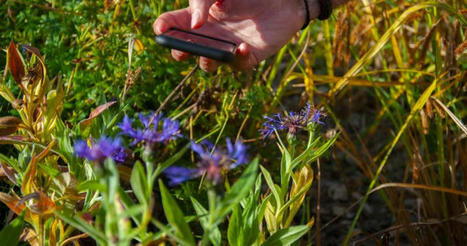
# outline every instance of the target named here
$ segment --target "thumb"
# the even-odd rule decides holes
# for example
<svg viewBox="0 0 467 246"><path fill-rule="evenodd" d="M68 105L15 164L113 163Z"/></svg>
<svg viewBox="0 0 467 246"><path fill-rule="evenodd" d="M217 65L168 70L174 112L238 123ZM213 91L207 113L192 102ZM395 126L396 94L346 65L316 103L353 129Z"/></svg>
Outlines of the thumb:
<svg viewBox="0 0 467 246"><path fill-rule="evenodd" d="M196 29L200 27L205 23L208 18L209 12L209 10L212 5L217 0L189 0L189 2L191 13L191 27L192 29Z"/></svg>
<svg viewBox="0 0 467 246"><path fill-rule="evenodd" d="M235 52L236 56L234 61L231 65L236 69L241 70L246 70L250 69L256 65L257 65L259 61L255 54L251 51L251 49L249 45L243 42L237 48Z"/></svg>

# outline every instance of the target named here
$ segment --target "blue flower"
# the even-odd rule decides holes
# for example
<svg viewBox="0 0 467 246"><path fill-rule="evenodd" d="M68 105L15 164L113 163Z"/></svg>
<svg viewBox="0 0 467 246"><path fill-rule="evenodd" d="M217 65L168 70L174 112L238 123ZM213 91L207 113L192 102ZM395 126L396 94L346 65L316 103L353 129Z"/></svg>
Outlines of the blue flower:
<svg viewBox="0 0 467 246"><path fill-rule="evenodd" d="M274 131L278 131L282 130L286 128L283 123L283 121L281 115L278 113L271 117L265 116L265 119L267 119L267 121L263 123L263 129L260 130L265 138L270 136L270 135L274 133Z"/></svg>
<svg viewBox="0 0 467 246"><path fill-rule="evenodd" d="M313 114L311 120L313 122L323 125L325 125L325 123L321 121L320 122L320 118L323 116L322 112L317 109L313 109Z"/></svg>
<svg viewBox="0 0 467 246"><path fill-rule="evenodd" d="M227 147L228 155L231 159L236 161L229 167L232 169L237 167L247 162L247 156L246 147L241 141L237 141L233 146L229 138L227 138L226 143L227 143Z"/></svg>
<svg viewBox="0 0 467 246"><path fill-rule="evenodd" d="M146 116L140 113L138 115L139 120L143 126L142 128L133 128L133 119L125 115L123 121L117 126L122 130L121 134L133 138L133 144L136 144L140 142L144 142L150 145L160 142L164 142L175 139L181 137L180 130L180 126L178 121L175 121L169 118L165 118L158 114L153 114Z"/></svg>
<svg viewBox="0 0 467 246"><path fill-rule="evenodd" d="M227 146L227 150L219 148L215 148L211 142L205 141L199 144L192 142L191 149L199 155L199 161L196 168L192 169L176 166L171 167L166 169L164 172L170 180L168 184L175 185L181 183L187 180L201 176L205 174L207 179L216 184L220 182L222 178L222 172L235 168L242 164L246 163L248 161L247 157L246 146L238 140L234 145L228 138L226 141Z"/></svg>
<svg viewBox="0 0 467 246"><path fill-rule="evenodd" d="M164 172L169 179L169 184L170 186L174 186L192 178L194 170L188 168L176 166L171 166L164 170Z"/></svg>
<svg viewBox="0 0 467 246"><path fill-rule="evenodd" d="M112 158L116 162L121 163L125 162L127 155L123 146L121 139L118 138L114 139L103 136L97 141L91 141L90 147L86 141L80 140L75 143L74 146L75 153L78 157L83 158L100 163L104 162L108 158Z"/></svg>
<svg viewBox="0 0 467 246"><path fill-rule="evenodd" d="M265 116L266 121L263 124L263 129L261 129L262 135L266 138L273 134L275 130L276 131L287 130L289 134L295 134L300 129L306 129L309 123L316 123L324 125L324 122L320 121L322 114L318 109L313 108L313 113L311 107L311 106L308 102L305 108L298 112L289 112L284 116L279 115L281 114L276 114L271 117Z"/></svg>

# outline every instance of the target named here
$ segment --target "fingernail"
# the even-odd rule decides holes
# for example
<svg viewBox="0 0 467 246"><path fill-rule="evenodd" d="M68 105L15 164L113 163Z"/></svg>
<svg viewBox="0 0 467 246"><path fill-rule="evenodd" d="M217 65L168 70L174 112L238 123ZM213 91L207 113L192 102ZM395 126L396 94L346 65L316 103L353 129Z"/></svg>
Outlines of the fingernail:
<svg viewBox="0 0 467 246"><path fill-rule="evenodd" d="M244 43L242 43L237 47L236 52L239 56L240 55L244 56L248 54L249 50L248 52L248 48L246 44Z"/></svg>
<svg viewBox="0 0 467 246"><path fill-rule="evenodd" d="M160 25L158 28L158 32L160 33L164 33L167 29L167 27L163 25Z"/></svg>
<svg viewBox="0 0 467 246"><path fill-rule="evenodd" d="M192 13L191 28L194 29L197 27L201 17L201 14L199 10L195 10L193 14Z"/></svg>
<svg viewBox="0 0 467 246"><path fill-rule="evenodd" d="M224 1L225 0L217 0L216 3L217 6L220 7Z"/></svg>

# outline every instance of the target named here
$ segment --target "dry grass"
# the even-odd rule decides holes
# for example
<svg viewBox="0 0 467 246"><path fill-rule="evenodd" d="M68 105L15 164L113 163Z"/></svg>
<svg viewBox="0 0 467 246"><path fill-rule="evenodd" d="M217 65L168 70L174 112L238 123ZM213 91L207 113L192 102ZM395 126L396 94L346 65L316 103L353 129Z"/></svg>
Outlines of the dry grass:
<svg viewBox="0 0 467 246"><path fill-rule="evenodd" d="M305 94L300 97L322 103L336 122L336 128L342 133L336 144L338 149L347 155L370 183L344 240L345 245L361 236L355 231L361 211L369 196L376 190L396 219L396 223L389 229L394 237L395 245L399 244L399 234L405 234L413 245L461 245L466 242L465 233L467 155L465 141L467 133L464 123L467 111L465 94L467 82L465 33L467 25L465 4L460 1L425 2L419 1L352 1L335 13L333 20L321 23L316 23L298 38L296 44L285 47L277 57L272 68L262 70L270 85L274 79L280 82L274 102L281 101L287 95L302 92L292 88L305 87ZM352 112L341 112L350 109L364 111L368 118L354 130L346 121ZM397 178L385 171L388 164L404 168ZM284 73L278 71L279 61L286 61L285 57L292 57ZM418 208L404 203L409 198L418 200ZM361 94L375 100L372 105L365 104ZM303 62L296 64L293 57L302 57ZM300 48L304 43L308 44L302 55ZM299 68L293 72L286 72L295 65ZM380 243L385 243L374 236L365 239L372 238ZM372 232L380 236L388 231ZM312 64L325 63L325 67ZM278 73L284 76L277 78Z"/></svg>

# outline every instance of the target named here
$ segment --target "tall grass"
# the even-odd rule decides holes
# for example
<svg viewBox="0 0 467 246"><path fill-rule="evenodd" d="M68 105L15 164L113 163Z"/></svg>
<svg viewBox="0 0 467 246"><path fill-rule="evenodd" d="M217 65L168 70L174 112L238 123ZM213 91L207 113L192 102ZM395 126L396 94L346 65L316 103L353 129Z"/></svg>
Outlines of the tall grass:
<svg viewBox="0 0 467 246"><path fill-rule="evenodd" d="M400 233L406 235L413 245L428 245L432 244L451 245L464 243L465 225L458 219L466 216L465 203L466 188L465 177L466 164L465 139L467 132L462 120L466 116L465 92L466 74L465 29L467 24L465 14L465 4L458 1L429 2L419 1L350 1L347 5L335 13L333 19L320 24L316 22L298 37L296 43L283 48L270 68L266 68L259 72L273 77L279 81L275 101L287 100L285 96L295 92L293 88L305 87L306 98L324 104L336 122L336 128L342 133L336 145L348 156L370 182L349 228L344 228L347 232L343 245L359 239L363 231L356 232L362 211L369 196L381 196L396 220L392 228L363 238L377 240L378 236L391 232L397 245ZM366 109L371 122L356 129L350 129L337 112L343 103L359 104L359 99L352 94L359 90L364 90L366 96L374 98L379 102ZM396 165L404 170L401 176L395 177L385 172L386 165ZM385 143L381 148L370 146L374 136L385 136L376 140ZM297 57L303 60L292 73L287 70ZM415 198L419 201L418 207L405 204L406 199ZM282 75L278 70L278 64L288 64ZM403 163L396 163L395 155L404 158ZM329 40L329 31L334 36L333 40ZM355 105L361 110L365 110L364 106ZM301 54L299 48L304 49L305 53ZM273 80L269 76L268 85Z"/></svg>
<svg viewBox="0 0 467 246"><path fill-rule="evenodd" d="M308 48L311 52L305 55L308 59L324 57L327 62L331 56L334 62L333 69L321 69L320 74L312 69L293 76L304 79L304 85L309 98L315 98L317 91L330 111L338 110L341 103L352 100L352 93L363 86L369 97L375 97L379 103L368 109L378 114L371 116L372 122L358 130L357 136L345 128L346 124L336 115L337 128L343 133L336 145L351 158L370 182L351 225L343 242L347 244L360 236L355 232L363 207L376 187L396 219L394 234L397 245L398 234L405 234L413 245L428 245L432 244L453 245L466 241L463 235L464 225L458 218L465 216L465 163L465 137L467 133L461 119L465 117L466 111L464 95L466 78L465 65L465 35L466 19L462 11L465 6L456 1L434 2L410 1L352 1L336 15L331 24L335 39L331 41L326 38L327 24L323 24L322 34L312 35L317 42ZM385 172L386 165L396 165L390 158L394 155L404 156L405 170L402 177L392 177ZM381 149L369 146L372 136L386 136L377 140L386 143ZM408 206L403 202L410 197L416 197L419 202L418 207ZM319 53L320 47L326 47L332 44L333 50L323 48L324 54ZM325 82L329 87L316 87L317 82ZM385 128L384 121L391 121L392 129ZM342 76L333 76L333 72L346 71ZM388 186L383 185L395 181L399 184ZM438 223L422 224L434 221ZM392 153L396 148L398 153Z"/></svg>
<svg viewBox="0 0 467 246"><path fill-rule="evenodd" d="M65 114L71 123L83 120L90 108L101 103L105 97L128 97L124 109L154 109L161 105L170 112L172 117L180 119L192 139L213 138L216 143L224 136L244 137L264 157L266 166L273 177L267 180L270 187L274 191L274 174L279 168L267 164L279 156L265 148L257 130L265 113L281 111L311 101L327 111L332 126L340 133L335 145L335 152L330 159L321 160L318 175L329 171L328 167L342 161L340 154L345 156L345 163L352 166L342 167L340 171L357 167L358 171L358 185L350 186L348 180L341 180L351 192L360 192L362 197L346 210L353 215L351 226L339 228L339 239L343 244L366 243L371 240L378 244L385 244L388 237L397 245L408 240L412 245L462 245L467 241L465 237L467 156L465 119L467 114L465 89L467 79L466 30L466 5L461 1L381 1L353 0L335 11L331 19L324 22L316 21L284 47L272 58L260 64L255 72L237 73L224 66L213 76L192 69L194 62L175 64L169 59L169 53L157 47L152 38L151 21L164 11L186 6L188 1L131 0L114 3L107 1L91 4L95 9L83 3L71 6L59 1L33 1L34 9L24 8L29 4L23 1L9 1L1 7L25 14L16 21L26 26L25 16L40 16L50 13L49 18L62 19L79 12L89 20L76 19L70 22L69 34L45 33L47 59L54 61L50 72L57 75L59 70L65 79L65 90L71 98L67 102L75 105L76 113L65 104ZM303 225L316 218L315 231L304 237L303 242L320 245L328 240L322 236L329 224L341 218L330 221L320 220L319 197L315 199L306 198L301 211ZM379 196L395 220L389 228L366 228L361 213L372 196ZM39 35L33 27L14 25L9 18L8 27L15 29L4 36L25 43L31 42ZM349 120L354 115L366 117L355 124ZM66 52L51 48L73 46ZM93 89L88 89L89 81L97 81ZM130 39L136 51L126 48ZM322 185L313 185L311 189L322 189ZM97 17L91 16L99 9ZM373 215L379 217L377 208ZM185 80L176 87L186 74ZM35 41L39 47L42 41Z"/></svg>

